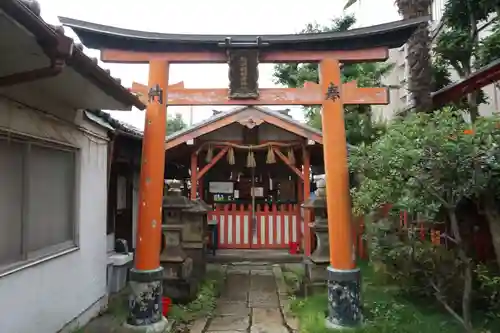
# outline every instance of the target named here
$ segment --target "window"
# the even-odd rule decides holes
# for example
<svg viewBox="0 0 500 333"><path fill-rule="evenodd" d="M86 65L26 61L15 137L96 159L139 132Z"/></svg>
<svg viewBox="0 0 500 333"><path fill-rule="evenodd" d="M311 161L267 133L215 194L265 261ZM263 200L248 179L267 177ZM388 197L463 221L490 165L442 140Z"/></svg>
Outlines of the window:
<svg viewBox="0 0 500 333"><path fill-rule="evenodd" d="M76 224L75 210L76 170L76 150L61 147L32 140L0 136L0 270L5 269L26 261L35 260L58 251L75 246Z"/></svg>

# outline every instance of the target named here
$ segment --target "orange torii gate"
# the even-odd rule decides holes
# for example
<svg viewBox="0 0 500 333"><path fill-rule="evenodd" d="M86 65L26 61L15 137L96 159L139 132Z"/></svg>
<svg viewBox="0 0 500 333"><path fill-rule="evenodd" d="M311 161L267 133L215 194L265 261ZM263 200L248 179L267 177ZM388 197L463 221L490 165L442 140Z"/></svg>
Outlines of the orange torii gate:
<svg viewBox="0 0 500 333"><path fill-rule="evenodd" d="M267 88L259 90L259 100L238 100L229 98L229 89L185 89L182 81L176 84L168 86L167 106L176 106L239 105L321 105L325 98L325 94L318 83L310 82L306 82L303 88ZM341 97L344 105L355 105L359 104L380 105L388 104L388 93L386 88L374 88L358 87L356 81L351 81L341 85ZM147 104L148 86L134 82L131 91L135 93L139 93L146 105Z"/></svg>
<svg viewBox="0 0 500 333"><path fill-rule="evenodd" d="M347 327L356 325L361 321L360 298L360 273L355 263L351 233L351 214L343 106L347 104L388 104L388 91L383 88L359 88L353 83L341 84L341 63L383 61L388 58L388 49L402 46L418 26L426 22L427 18L400 21L343 32L314 34L243 36L217 35L183 35L152 33L122 29L60 17L61 22L74 30L85 45L101 50L101 59L106 62L149 63L148 102L144 135L141 173L139 219L135 266L130 275L133 298L130 307L129 324L147 330L152 326L161 327L166 322L161 315L161 289L162 269L159 262L161 214L164 170L166 105L322 105L323 140L327 198L327 208L330 245L330 266L328 270L328 304L329 314L326 322L331 327ZM229 63L230 89L186 89L182 87L167 89L169 65L179 63ZM320 84L307 84L304 88L258 89L258 63L281 63L279 62L319 63ZM304 200L309 198L309 185L304 185ZM152 300L145 293L154 295Z"/></svg>
<svg viewBox="0 0 500 333"><path fill-rule="evenodd" d="M150 104L149 103L149 89L147 85L145 85L138 83L134 82L133 81L132 86L129 90L138 97L141 101L143 103L146 105ZM185 82L181 81L180 82L170 85L167 87L169 91L176 89L184 88L184 83Z"/></svg>

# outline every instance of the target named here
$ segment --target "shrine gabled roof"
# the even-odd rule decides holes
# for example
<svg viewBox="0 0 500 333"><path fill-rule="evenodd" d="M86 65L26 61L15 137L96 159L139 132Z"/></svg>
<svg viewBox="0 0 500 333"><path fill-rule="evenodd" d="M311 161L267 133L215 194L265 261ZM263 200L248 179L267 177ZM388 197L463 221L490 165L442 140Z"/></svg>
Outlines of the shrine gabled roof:
<svg viewBox="0 0 500 333"><path fill-rule="evenodd" d="M244 106L233 109L229 111L220 113L192 126L180 131L174 133L166 137L166 149L169 149L187 141L208 133L238 121L237 116L247 110L253 109L267 117L266 122L272 122L271 124L288 131L292 130L296 134L315 141L322 145L322 132L314 128L296 120L279 112L265 107L257 106ZM224 120L230 120L230 122L224 122ZM233 122L231 118L235 118Z"/></svg>
<svg viewBox="0 0 500 333"><path fill-rule="evenodd" d="M264 51L285 51L289 50L304 51L316 51L351 50L381 47L393 48L402 46L409 38L420 24L428 22L429 18L425 17L398 21L340 32L333 32L269 35L229 35L174 34L149 32L120 28L63 17L59 17L61 23L73 29L83 43L90 48L101 49L106 48L111 49L150 52L206 52L223 50L227 38L231 38L231 43L239 44L254 43L259 39Z"/></svg>

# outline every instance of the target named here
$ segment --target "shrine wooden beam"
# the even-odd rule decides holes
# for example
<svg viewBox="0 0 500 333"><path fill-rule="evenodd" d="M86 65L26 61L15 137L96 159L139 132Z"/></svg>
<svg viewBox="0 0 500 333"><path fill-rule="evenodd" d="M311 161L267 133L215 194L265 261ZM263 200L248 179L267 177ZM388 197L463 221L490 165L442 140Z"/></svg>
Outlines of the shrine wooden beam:
<svg viewBox="0 0 500 333"><path fill-rule="evenodd" d="M197 197L197 182L198 176L197 178L197 173L198 165L197 167L198 161L198 155L196 152L192 152L191 155L190 161L191 177L191 183L190 196L191 200L195 200Z"/></svg>
<svg viewBox="0 0 500 333"><path fill-rule="evenodd" d="M148 99L149 87L146 85L140 83L134 82L133 81L132 86L129 90L131 92L136 95L143 104L147 105L148 103ZM184 83L185 82L181 81L180 82L170 85L167 87L167 91L170 89L180 89L184 88Z"/></svg>
<svg viewBox="0 0 500 333"><path fill-rule="evenodd" d="M326 92L322 90L318 84L311 82L307 82L303 88L275 88L259 89L259 99L230 99L228 93L228 89L170 89L167 94L167 106L208 105L320 105L324 102ZM389 104L389 91L387 88L375 87L358 87L356 81L352 81L347 83L342 84L341 93L341 100L344 105L357 105L361 104L380 105L385 105Z"/></svg>
<svg viewBox="0 0 500 333"><path fill-rule="evenodd" d="M303 203L307 202L310 198L310 153L308 149L304 146L302 147L303 165L302 171L303 173ZM307 256L310 256L312 252L312 243L310 221L311 223L311 213L309 209L304 209L304 236L305 240L304 245L304 251Z"/></svg>
<svg viewBox="0 0 500 333"><path fill-rule="evenodd" d="M354 63L365 62L384 61L388 59L389 53L387 46L356 50L315 51L296 51L290 50L278 52L269 52L261 51L259 58L259 63L291 63L289 62L309 63L318 62L326 58L330 58L337 59L342 62ZM148 63L153 60L163 60L172 63L227 63L227 55L224 49L219 52L140 52L109 49L100 49L101 53L101 60L104 62L129 63Z"/></svg>
<svg viewBox="0 0 500 333"><path fill-rule="evenodd" d="M215 155L213 159L198 172L197 176L197 180L199 180L225 155L229 149L229 146L225 146L217 155Z"/></svg>
<svg viewBox="0 0 500 333"><path fill-rule="evenodd" d="M290 167L290 168L299 178L300 179L304 180L303 175L295 166L290 163L290 161L278 148L274 147L272 148L276 155L286 164Z"/></svg>

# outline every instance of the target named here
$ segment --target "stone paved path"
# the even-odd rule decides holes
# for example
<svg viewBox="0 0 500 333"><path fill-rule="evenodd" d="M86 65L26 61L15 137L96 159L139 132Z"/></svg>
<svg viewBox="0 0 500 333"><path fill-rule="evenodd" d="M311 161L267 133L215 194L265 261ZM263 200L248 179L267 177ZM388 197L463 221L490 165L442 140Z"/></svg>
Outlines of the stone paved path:
<svg viewBox="0 0 500 333"><path fill-rule="evenodd" d="M198 320L192 326L190 332L195 333L222 333L237 332L260 333L292 333L297 331L298 327L297 320L287 314L288 297L286 293L286 287L280 265L231 265L225 267L226 280L213 318Z"/></svg>

